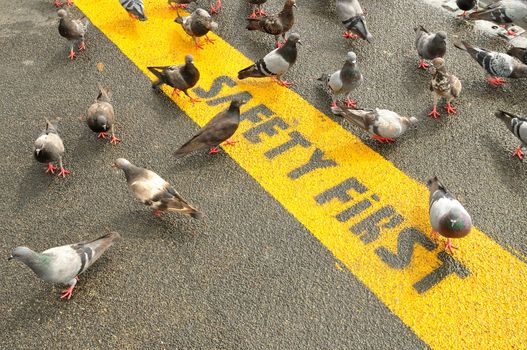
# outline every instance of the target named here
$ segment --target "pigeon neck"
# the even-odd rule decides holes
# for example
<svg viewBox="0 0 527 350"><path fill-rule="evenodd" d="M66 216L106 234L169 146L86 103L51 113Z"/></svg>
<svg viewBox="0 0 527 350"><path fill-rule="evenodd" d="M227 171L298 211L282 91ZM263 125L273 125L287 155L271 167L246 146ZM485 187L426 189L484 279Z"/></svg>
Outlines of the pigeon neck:
<svg viewBox="0 0 527 350"><path fill-rule="evenodd" d="M37 275L41 275L45 270L52 258L49 256L38 253L31 250L27 254L20 258L20 260L33 270Z"/></svg>
<svg viewBox="0 0 527 350"><path fill-rule="evenodd" d="M293 17L293 12L292 8L293 8L292 4L286 3L281 11L279 15L280 17L284 17L284 16L289 18Z"/></svg>

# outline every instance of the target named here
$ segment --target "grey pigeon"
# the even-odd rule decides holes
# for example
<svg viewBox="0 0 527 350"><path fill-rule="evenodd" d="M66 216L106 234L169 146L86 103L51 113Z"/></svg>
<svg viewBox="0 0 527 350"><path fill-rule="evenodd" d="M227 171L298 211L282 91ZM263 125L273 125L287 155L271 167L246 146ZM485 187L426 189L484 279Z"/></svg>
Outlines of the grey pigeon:
<svg viewBox="0 0 527 350"><path fill-rule="evenodd" d="M341 21L346 28L346 32L344 33L343 37L352 39L361 38L369 42L372 42L372 35L367 28L363 11L358 0L336 0L336 11L340 21Z"/></svg>
<svg viewBox="0 0 527 350"><path fill-rule="evenodd" d="M341 70L339 70L331 74L323 74L318 80L323 82L324 86L328 89L332 97L332 102L331 107L336 107L337 95L346 95L345 105L349 107L357 108L356 103L350 97L351 92L359 86L360 86L363 80L363 76L362 75L357 67L357 57L355 53L351 51L347 53L346 60Z"/></svg>
<svg viewBox="0 0 527 350"><path fill-rule="evenodd" d="M357 110L350 107L342 106L336 106L331 108L333 114L342 116L349 122L367 132L372 136L372 138L382 143L387 142L395 142L396 139L405 133L409 126L417 123L417 119L413 117L403 117L392 111L383 109L363 110Z"/></svg>
<svg viewBox="0 0 527 350"><path fill-rule="evenodd" d="M527 27L527 0L505 0L501 1L498 1L489 5L481 10L471 13L468 17L469 19L478 20L485 20L493 22L497 24L502 25L513 23L522 27ZM511 37L518 34L513 31L509 30L508 33Z"/></svg>
<svg viewBox="0 0 527 350"><path fill-rule="evenodd" d="M443 57L446 53L446 43L447 35L444 31L440 31L436 33L430 32L426 30L423 26L419 26L414 28L416 35L415 45L420 59L419 63L418 68L425 69L429 67L425 60L431 60L438 57Z"/></svg>
<svg viewBox="0 0 527 350"><path fill-rule="evenodd" d="M203 49L203 47L199 42L198 38L204 36L207 42L214 43L214 40L210 39L207 35L209 31L214 30L218 28L218 24L212 20L212 18L208 12L203 9L199 8L194 11L188 16L181 17L178 12L178 16L175 20L175 22L181 24L181 25L186 33L193 38L196 48L200 48Z"/></svg>
<svg viewBox="0 0 527 350"><path fill-rule="evenodd" d="M478 0L456 0L456 3L459 9L463 11L464 12L458 16L463 18L467 17L467 11L469 11L478 6Z"/></svg>
<svg viewBox="0 0 527 350"><path fill-rule="evenodd" d="M54 125L46 119L46 127L39 137L35 140L34 147L34 156L37 161L41 163L49 163L46 172L51 172L53 175L57 169L52 163L58 160L59 162L59 172L57 175L60 177L64 177L71 172L63 167L62 159L65 149L61 138L58 133L55 125Z"/></svg>
<svg viewBox="0 0 527 350"><path fill-rule="evenodd" d="M200 74L197 68L195 67L192 55L185 55L185 64L181 65L166 66L148 67L146 68L158 78L158 80L152 83L152 88L157 89L161 84L166 84L174 88L172 95L177 94L179 97L179 91L181 91L190 98L191 102L200 102L200 100L189 95L187 90L193 88L197 83L200 77Z"/></svg>
<svg viewBox="0 0 527 350"><path fill-rule="evenodd" d="M181 157L197 150L210 149L209 154L217 153L218 151L217 147L223 142L227 140L227 144L233 145L234 141L228 139L235 133L238 128L240 120L240 107L248 101L234 99L231 102L229 107L212 118L206 125L201 128L197 134L193 136L190 140L181 146L174 154L175 157Z"/></svg>
<svg viewBox="0 0 527 350"><path fill-rule="evenodd" d="M36 252L27 247L21 246L14 249L8 259L20 260L35 272L38 277L46 282L69 285L67 289L62 292L61 299L65 298L70 299L74 288L78 280L78 276L88 269L107 249L120 239L120 235L116 232L112 232L94 240L51 248L41 253Z"/></svg>
<svg viewBox="0 0 527 350"><path fill-rule="evenodd" d="M251 31L256 30L276 36L275 37L275 43L276 47L280 47L284 44L279 42L279 38L281 35L285 42L286 33L293 27L294 19L293 7L296 7L296 0L286 0L282 10L277 14L255 18L250 17L246 19L250 22L249 23L246 28Z"/></svg>
<svg viewBox="0 0 527 350"><path fill-rule="evenodd" d="M290 83L282 80L281 76L286 73L291 66L296 62L297 56L297 43L301 45L299 33L291 33L283 46L272 51L252 65L238 72L238 79L242 80L249 77L257 78L266 77L270 77L280 85L287 87L293 85Z"/></svg>
<svg viewBox="0 0 527 350"><path fill-rule="evenodd" d="M97 132L99 138L105 138L108 136L108 132L111 133L110 144L116 144L121 141L115 134L115 123L116 123L114 110L111 101L111 93L108 88L99 87L99 94L95 102L88 108L87 117L87 124L92 131Z"/></svg>
<svg viewBox="0 0 527 350"><path fill-rule="evenodd" d="M460 43L454 43L454 46L459 49L466 51L470 54L473 59L477 61L479 65L483 67L489 76L487 80L491 85L496 86L501 85L507 81L501 78L527 78L527 66L516 59L504 53L489 51L485 49L473 46L465 41L461 41Z"/></svg>
<svg viewBox="0 0 527 350"><path fill-rule="evenodd" d="M433 231L434 237L438 233L442 236L447 238L446 247L453 254L452 248L456 248L450 241L451 238L461 238L466 236L470 232L472 225L472 221L469 214L459 201L454 198L439 181L437 176L427 181L427 185L430 192L429 203L429 213L430 221Z"/></svg>
<svg viewBox="0 0 527 350"><path fill-rule="evenodd" d="M89 23L88 19L84 17L80 19L74 19L70 18L69 14L63 9L58 10L58 15L60 18L58 29L60 35L68 40L70 45L70 51L68 56L71 60L76 56L73 47L76 42L80 42L78 49L80 52L86 49L84 38L88 28Z"/></svg>
<svg viewBox="0 0 527 350"><path fill-rule="evenodd" d="M185 200L179 194L169 183L153 171L143 168L134 165L124 158L118 158L112 166L123 170L130 190L136 199L155 210L153 214L159 217L161 213L166 211L171 212L178 212L186 214L194 218L199 219L203 214L194 208Z"/></svg>
<svg viewBox="0 0 527 350"><path fill-rule="evenodd" d="M506 124L508 129L521 141L521 145L516 148L512 156L516 156L523 161L525 155L521 148L527 147L527 118L518 116L514 114L500 110L495 112L495 116L501 120Z"/></svg>
<svg viewBox="0 0 527 350"><path fill-rule="evenodd" d="M128 12L129 16L135 19L137 19L141 21L145 21L148 19L145 15L144 9L143 0L119 0L124 9Z"/></svg>
<svg viewBox="0 0 527 350"><path fill-rule="evenodd" d="M432 60L433 67L432 68L432 79L430 83L430 91L432 91L434 98L434 105L433 109L428 115L433 118L437 118L441 115L437 110L437 100L445 97L446 101L445 109L449 115L457 113L456 109L452 106L451 101L459 97L462 89L462 85L460 80L456 76L451 74L446 71L445 62L443 58L438 57Z"/></svg>
<svg viewBox="0 0 527 350"><path fill-rule="evenodd" d="M249 18L257 18L257 16L262 16L266 15L265 11L262 9L262 5L268 0L247 0L250 5L251 3L252 8L252 12Z"/></svg>
<svg viewBox="0 0 527 350"><path fill-rule="evenodd" d="M527 48L513 47L507 51L507 54L520 60L522 63L527 64Z"/></svg>

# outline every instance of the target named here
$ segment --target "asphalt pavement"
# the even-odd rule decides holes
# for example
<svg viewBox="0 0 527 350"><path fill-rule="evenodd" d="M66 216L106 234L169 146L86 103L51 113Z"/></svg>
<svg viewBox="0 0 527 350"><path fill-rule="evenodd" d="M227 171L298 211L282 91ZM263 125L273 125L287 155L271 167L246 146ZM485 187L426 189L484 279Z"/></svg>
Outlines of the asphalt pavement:
<svg viewBox="0 0 527 350"><path fill-rule="evenodd" d="M359 281L339 265L323 245L226 154L192 156L185 162L174 162L170 154L198 128L169 98L150 89L150 81L102 34L92 26L86 40L88 50L72 63L67 58L67 44L57 33L58 20L51 1L20 1L4 4L0 17L1 101L4 125L0 130L0 141L5 159L0 169L3 191L0 215L0 250L7 258L12 248L23 244L39 250L96 237L114 229L124 238L81 277L72 299L67 302L58 300L60 287L44 284L24 265L0 258L0 349L54 348L281 349L422 349L428 347ZM421 23L431 30L445 29L451 38L464 38L493 49L506 49L503 41L474 33L471 28L434 8L414 0L362 1L375 42L347 42L335 17L334 4L322 6L318 1L298 1L296 30L303 36L297 63L285 77L296 84L291 88L328 115L330 98L315 82L321 72L339 69L348 50L356 50L365 83L353 96L361 107L387 108L420 118L419 126L394 147L381 146L335 117L344 126L410 176L422 182L436 174L469 210L476 225L501 245L519 257L527 256L527 239L523 233L526 191L522 181L526 174L525 165L510 155L519 142L492 114L497 108L526 114L525 81L516 81L500 89L487 86L482 69L465 54L449 44L447 58L448 69L462 79L465 88L456 106L460 114L433 120L426 117L433 103L428 87L429 73L417 71L413 27ZM129 195L123 174L109 166L119 156L159 173L206 216L199 221L175 214L158 218ZM218 19L220 36L251 59L258 59L274 47L272 37L243 31L246 1L226 1ZM32 144L44 125L44 118L61 118L59 129L66 145L65 166L73 173L64 180L43 173L43 165L33 161ZM97 83L110 86L123 143L115 147L97 139L81 118L97 95ZM281 1L270 1L268 13L281 8ZM100 73L95 66L102 62L105 68Z"/></svg>

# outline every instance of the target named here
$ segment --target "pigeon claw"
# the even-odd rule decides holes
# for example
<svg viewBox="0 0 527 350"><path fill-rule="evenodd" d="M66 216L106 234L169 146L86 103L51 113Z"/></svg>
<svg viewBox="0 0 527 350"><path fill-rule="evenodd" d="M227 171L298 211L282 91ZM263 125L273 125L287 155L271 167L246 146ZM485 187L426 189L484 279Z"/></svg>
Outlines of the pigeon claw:
<svg viewBox="0 0 527 350"><path fill-rule="evenodd" d="M109 142L110 144L117 145L120 141L121 143L121 139L117 137L113 132L111 138Z"/></svg>
<svg viewBox="0 0 527 350"><path fill-rule="evenodd" d="M462 11L464 12L460 14L458 15L457 16L457 17L466 18L467 16L467 11Z"/></svg>
<svg viewBox="0 0 527 350"><path fill-rule="evenodd" d="M256 12L257 15L260 16L265 16L266 14L266 12L262 9L258 9Z"/></svg>
<svg viewBox="0 0 527 350"><path fill-rule="evenodd" d="M72 50L74 49L70 50L68 57L70 60L73 60L76 56L75 52Z"/></svg>
<svg viewBox="0 0 527 350"><path fill-rule="evenodd" d="M456 108L454 106L453 107L451 103L446 103L448 104L444 107L448 114L456 114L457 112Z"/></svg>
<svg viewBox="0 0 527 350"><path fill-rule="evenodd" d="M48 163L47 170L46 168L46 173L51 172L51 174L55 174L56 169L57 171L57 167L55 167L52 163Z"/></svg>
<svg viewBox="0 0 527 350"><path fill-rule="evenodd" d="M255 19L256 18L257 18L256 10L253 10L251 14L250 13L249 18Z"/></svg>
<svg viewBox="0 0 527 350"><path fill-rule="evenodd" d="M67 170L62 166L61 165L59 173L56 175L63 178L67 175L71 173L71 171Z"/></svg>
<svg viewBox="0 0 527 350"><path fill-rule="evenodd" d="M215 154L219 152L219 149L217 147L213 147L209 150L208 154Z"/></svg>
<svg viewBox="0 0 527 350"><path fill-rule="evenodd" d="M282 44L281 42L277 40L275 43L276 48L280 48L283 46L283 42Z"/></svg>
<svg viewBox="0 0 527 350"><path fill-rule="evenodd" d="M200 49L204 49L203 45L199 43L199 42L197 38L195 38L195 48Z"/></svg>
<svg viewBox="0 0 527 350"><path fill-rule="evenodd" d="M294 84L277 78L276 77L272 77L272 80L278 84L279 85L285 87L289 87L293 85Z"/></svg>
<svg viewBox="0 0 527 350"><path fill-rule="evenodd" d="M391 143L396 141L395 139L391 138L387 138L376 135L373 135L372 138L380 142L381 143Z"/></svg>
<svg viewBox="0 0 527 350"><path fill-rule="evenodd" d="M488 83L492 85L493 86L499 86L507 82L505 79L498 77L490 77L488 78L487 79Z"/></svg>
<svg viewBox="0 0 527 350"><path fill-rule="evenodd" d="M453 254L453 249L458 249L458 247L454 246L451 241L452 240L448 239L447 240L445 244L445 250L447 250L449 251L452 256Z"/></svg>
<svg viewBox="0 0 527 350"><path fill-rule="evenodd" d="M66 2L67 6L71 6L75 3L71 0L67 0L67 4Z"/></svg>
<svg viewBox="0 0 527 350"><path fill-rule="evenodd" d="M65 299L65 297L68 301L70 299L73 293L73 290L75 286L73 285L62 291L62 295L61 293L60 299Z"/></svg>
<svg viewBox="0 0 527 350"><path fill-rule="evenodd" d="M418 65L418 69L428 69L429 67L429 65L425 60L421 59L420 58Z"/></svg>
<svg viewBox="0 0 527 350"><path fill-rule="evenodd" d="M215 6L211 4L210 7L210 13L212 14L216 14L219 12L217 12L218 10Z"/></svg>
<svg viewBox="0 0 527 350"><path fill-rule="evenodd" d="M54 6L58 8L62 7L64 4L59 0L55 0L54 2Z"/></svg>
<svg viewBox="0 0 527 350"><path fill-rule="evenodd" d="M205 35L205 41L209 43L214 44L214 42L217 40L209 38L208 35Z"/></svg>
<svg viewBox="0 0 527 350"><path fill-rule="evenodd" d="M154 210L152 214L156 217L161 217L162 215L162 211L157 209L155 210Z"/></svg>
<svg viewBox="0 0 527 350"><path fill-rule="evenodd" d="M174 96L175 95L179 97L180 96L179 93L179 89L175 88L174 88L172 92L171 96Z"/></svg>
<svg viewBox="0 0 527 350"><path fill-rule="evenodd" d="M439 238L439 236L438 232L437 232L434 230L431 231L431 236L433 240L433 241L437 242Z"/></svg>
<svg viewBox="0 0 527 350"><path fill-rule="evenodd" d="M98 134L98 138L106 138L108 135L108 133L106 132L99 132Z"/></svg>
<svg viewBox="0 0 527 350"><path fill-rule="evenodd" d="M235 146L235 145L238 141L230 139L228 139L223 143L226 145Z"/></svg>
<svg viewBox="0 0 527 350"><path fill-rule="evenodd" d="M523 160L525 156L524 152L521 150L521 146L518 146L515 150L512 155L513 157L516 156L521 160Z"/></svg>
<svg viewBox="0 0 527 350"><path fill-rule="evenodd" d="M79 45L78 49L80 50L78 51L82 51L86 50L86 46L84 41L82 41Z"/></svg>
<svg viewBox="0 0 527 350"><path fill-rule="evenodd" d="M196 98L189 96L189 98L192 103L201 102L202 102L202 100L198 98Z"/></svg>
<svg viewBox="0 0 527 350"><path fill-rule="evenodd" d="M346 31L343 35L344 38L355 39L359 38L359 36L349 31Z"/></svg>
<svg viewBox="0 0 527 350"><path fill-rule="evenodd" d="M347 107L351 107L355 109L357 109L357 102L349 98L346 98L344 102Z"/></svg>
<svg viewBox="0 0 527 350"><path fill-rule="evenodd" d="M440 117L440 113L437 110L437 109L435 105L434 108L432 110L428 115L430 117L434 119L436 119Z"/></svg>

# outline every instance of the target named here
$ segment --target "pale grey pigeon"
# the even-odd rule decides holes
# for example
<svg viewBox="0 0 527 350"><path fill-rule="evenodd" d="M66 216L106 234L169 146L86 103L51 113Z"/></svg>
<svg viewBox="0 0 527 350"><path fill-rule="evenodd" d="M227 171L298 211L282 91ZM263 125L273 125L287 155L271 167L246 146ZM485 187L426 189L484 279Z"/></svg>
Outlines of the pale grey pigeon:
<svg viewBox="0 0 527 350"><path fill-rule="evenodd" d="M452 248L456 248L450 241L451 238L461 238L466 236L470 232L472 225L472 221L469 214L459 201L454 198L439 181L437 176L427 181L427 185L430 192L429 203L429 216L434 236L438 234L447 238L446 247L453 254Z"/></svg>
<svg viewBox="0 0 527 350"><path fill-rule="evenodd" d="M299 34L295 33L291 33L286 42L282 47L275 49L254 64L238 72L238 79L242 80L249 77L259 78L264 77L270 77L280 85L287 87L293 84L282 80L281 78L296 61L297 57L297 44L301 44Z"/></svg>
<svg viewBox="0 0 527 350"><path fill-rule="evenodd" d="M413 117L403 117L392 111L383 109L363 110L357 110L350 107L342 106L336 106L331 108L333 114L342 116L343 117L352 124L369 133L372 137L374 139L382 143L387 142L395 142L396 139L405 133L409 126L417 123L417 119Z"/></svg>
<svg viewBox="0 0 527 350"><path fill-rule="evenodd" d="M285 43L286 33L292 28L295 18L294 19L293 7L297 7L296 0L286 0L283 8L280 13L259 18L248 17L247 19L249 23L246 28L251 31L256 30L269 34L274 35L275 39L275 46L280 48L283 44L278 40L281 35Z"/></svg>
<svg viewBox="0 0 527 350"><path fill-rule="evenodd" d="M87 124L92 131L98 133L98 138L107 138L109 132L111 135L109 143L116 145L120 140L115 134L115 125L116 123L114 110L111 101L111 92L106 88L99 86L99 94L95 102L88 108L87 117Z"/></svg>
<svg viewBox="0 0 527 350"><path fill-rule="evenodd" d="M129 16L135 19L137 19L141 21L145 21L148 19L145 15L144 9L143 0L119 0L124 9L128 12Z"/></svg>
<svg viewBox="0 0 527 350"><path fill-rule="evenodd" d="M70 45L70 51L68 57L72 60L76 55L73 49L75 43L80 42L78 49L80 52L86 49L84 38L88 28L89 22L85 16L80 19L74 19L70 18L69 14L63 9L58 10L58 15L60 18L58 29L60 35L68 40Z"/></svg>
<svg viewBox="0 0 527 350"><path fill-rule="evenodd" d="M352 39L361 38L369 42L372 42L372 35L367 28L363 11L358 0L336 0L336 11L340 21L341 21L346 28L346 32L344 33L343 37Z"/></svg>
<svg viewBox="0 0 527 350"><path fill-rule="evenodd" d="M191 102L200 102L199 98L193 98L188 94L187 90L193 88L197 83L200 77L200 74L197 68L195 67L192 55L185 55L185 64L181 65L165 66L147 67L148 70L155 75L159 79L153 83L151 88L156 89L162 84L166 84L174 88L172 95L176 94L179 97L179 91L181 91L190 98Z"/></svg>
<svg viewBox="0 0 527 350"><path fill-rule="evenodd" d="M8 260L20 260L35 272L38 277L46 282L69 285L67 289L62 292L61 299L70 299L78 279L78 276L88 269L102 254L121 237L117 232L112 232L96 239L92 241L88 241L51 248L41 253L36 252L27 247L21 246L14 249L11 254Z"/></svg>
<svg viewBox="0 0 527 350"><path fill-rule="evenodd" d="M210 148L209 154L217 153L218 151L217 147L224 141L231 146L236 142L228 139L235 133L238 128L240 120L240 107L248 101L236 99L231 101L229 108L215 115L196 135L195 135L187 142L180 147L174 154L175 157L180 157L198 150L208 149Z"/></svg>
<svg viewBox="0 0 527 350"><path fill-rule="evenodd" d="M153 171L143 168L134 165L124 158L118 158L112 166L123 170L130 190L136 199L155 210L153 214L159 217L161 213L166 211L171 212L178 212L186 214L194 218L198 219L203 215L198 210L194 208L184 200L176 190L165 180Z"/></svg>
<svg viewBox="0 0 527 350"><path fill-rule="evenodd" d="M46 173L50 171L53 175L57 169L52 163L59 160L59 172L57 175L60 177L64 177L71 172L63 167L62 159L65 149L61 138L58 133L55 125L54 125L46 119L46 126L44 130L35 141L34 146L34 156L37 161L41 163L48 163Z"/></svg>
<svg viewBox="0 0 527 350"><path fill-rule="evenodd" d="M252 8L252 12L249 18L257 18L257 16L265 16L266 14L262 7L263 4L267 2L267 0L247 0L250 5L251 3Z"/></svg>
<svg viewBox="0 0 527 350"><path fill-rule="evenodd" d="M428 115L433 118L437 118L441 115L437 110L437 99L445 98L446 102L445 109L449 115L457 113L456 109L450 103L460 95L462 88L461 82L455 75L451 74L446 71L445 62L443 58L438 57L432 60L433 67L431 71L433 76L429 87L433 94L434 102L433 110Z"/></svg>
<svg viewBox="0 0 527 350"><path fill-rule="evenodd" d="M527 118L518 116L514 114L500 110L495 112L495 116L501 120L506 124L508 129L521 141L521 145L516 148L512 156L516 156L523 161L525 155L521 148L527 147Z"/></svg>
<svg viewBox="0 0 527 350"><path fill-rule="evenodd" d="M419 57L420 58L418 68L425 69L429 67L425 60L432 60L438 57L443 57L446 53L446 42L447 36L446 32L442 31L435 33L427 31L423 26L418 26L414 28L416 34L415 47L416 47Z"/></svg>
<svg viewBox="0 0 527 350"><path fill-rule="evenodd" d="M209 38L207 34L209 31L214 30L218 28L218 24L214 21L212 19L211 15L204 9L199 8L195 10L188 16L181 17L178 12L178 16L175 20L175 22L181 25L186 33L193 38L195 43L195 47L203 49L203 45L200 44L198 38L204 36L206 41L210 43L214 43L214 40Z"/></svg>
<svg viewBox="0 0 527 350"><path fill-rule="evenodd" d="M480 20L485 20L493 22L497 24L502 25L513 23L525 28L527 27L527 0L502 0L491 4L479 11L471 13L468 17L469 19ZM516 36L517 33L509 29L507 35Z"/></svg>
<svg viewBox="0 0 527 350"><path fill-rule="evenodd" d="M477 61L479 65L483 67L489 76L487 78L488 83L494 86L501 85L507 81L502 78L527 78L527 66L519 61L515 58L504 53L489 51L485 49L473 46L467 42L463 41L459 43L454 43L454 46L469 53L473 59Z"/></svg>
<svg viewBox="0 0 527 350"><path fill-rule="evenodd" d="M355 53L351 51L347 53L346 60L341 70L339 70L331 74L323 74L318 80L323 82L324 86L328 89L332 97L332 102L331 107L336 107L337 95L346 95L345 103L347 107L357 108L356 102L350 98L351 92L361 85L364 78L357 67L357 57Z"/></svg>
<svg viewBox="0 0 527 350"><path fill-rule="evenodd" d="M527 64L527 48L513 47L507 51L507 54L520 60L522 63Z"/></svg>

